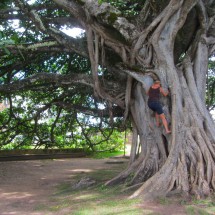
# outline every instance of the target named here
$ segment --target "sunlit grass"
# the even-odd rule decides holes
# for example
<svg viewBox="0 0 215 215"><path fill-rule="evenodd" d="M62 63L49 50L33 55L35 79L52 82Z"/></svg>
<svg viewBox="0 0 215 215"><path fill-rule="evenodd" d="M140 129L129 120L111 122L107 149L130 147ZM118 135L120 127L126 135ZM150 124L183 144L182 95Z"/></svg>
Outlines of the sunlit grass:
<svg viewBox="0 0 215 215"><path fill-rule="evenodd" d="M61 214L66 211L66 215L129 215L157 215L160 213L150 208L143 208L143 203L141 199L127 199L131 193L122 193L121 191L124 185L113 187L104 186L104 182L112 178L122 171L125 167L126 163L121 163L119 164L115 164L109 169L100 169L89 172L81 172L79 173L69 181L63 183L57 186L55 191L49 198L48 204L38 204L35 208L36 211L40 211L44 214L48 213ZM156 207L169 207L167 205L178 204L185 209L187 215L215 215L215 202L213 197L202 200L193 199L188 201L181 196L174 196L174 198L165 197L156 199ZM77 189L75 189L73 185L80 181L83 177L88 177L97 182L94 185Z"/></svg>
<svg viewBox="0 0 215 215"><path fill-rule="evenodd" d="M211 196L210 198L203 199L197 200L199 199L193 199L191 203L189 203L191 204L186 206L186 210L188 214L189 215L193 215L197 214L202 215L214 215L215 213L215 196Z"/></svg>
<svg viewBox="0 0 215 215"><path fill-rule="evenodd" d="M112 157L122 155L120 156L124 155L124 152L122 151L116 151L110 152L106 151L108 152L97 152L93 154L91 154L91 157L95 159L100 159Z"/></svg>
<svg viewBox="0 0 215 215"><path fill-rule="evenodd" d="M93 194L82 194L84 195L80 195L73 199L78 200L83 200L81 201L86 200L88 201L89 200L95 199L99 197L99 195Z"/></svg>
<svg viewBox="0 0 215 215"><path fill-rule="evenodd" d="M52 212L60 213L61 210L65 210L70 211L72 215L85 215L83 214L92 215L118 214L127 215L142 215L142 209L137 204L141 201L137 199L133 200L127 199L128 195L124 194L120 192L120 187L105 187L103 182L111 178L120 172L123 164L118 165L114 166L112 170L107 169L90 172L78 175L76 179L77 181L81 178L86 176L91 178L96 181L96 184L91 187L83 188L77 190L73 188L73 183L63 183L57 186L56 187L56 191L50 198L50 202L49 206L45 205L39 205L35 210L47 211ZM74 178L73 182L76 180Z"/></svg>
<svg viewBox="0 0 215 215"><path fill-rule="evenodd" d="M121 204L120 201L115 204L112 202L106 202L108 205L99 204L99 205L95 203L95 204L90 205L87 207L82 208L72 213L74 215L108 215L112 214L131 215L141 215L142 213L140 209L136 207L135 206L134 202L133 205L129 204L130 205L125 204Z"/></svg>
<svg viewBox="0 0 215 215"><path fill-rule="evenodd" d="M60 203L60 204L49 207L49 211L54 211L52 212L58 211L65 208L69 207L71 205L68 203Z"/></svg>
<svg viewBox="0 0 215 215"><path fill-rule="evenodd" d="M50 202L49 206L45 205L39 205L35 210L47 211L54 212L58 212L63 209L67 208L68 211L72 211L71 214L74 215L106 215L110 214L135 215L139 215L143 214L142 209L138 207L138 203L141 201L137 199L133 200L127 199L127 197L119 193L117 189L111 189L91 189L71 192L70 195L66 194L66 196L54 196Z"/></svg>
<svg viewBox="0 0 215 215"><path fill-rule="evenodd" d="M134 200L130 200L125 197L126 196L121 196L119 193L117 196L115 191L111 192L111 190L107 190L109 191L102 191L95 193L94 194L96 198L92 201L92 199L85 199L84 203L83 205L83 201L77 202L75 206L76 210L75 211L73 207L73 213L70 214L79 215L108 215L113 214L134 215L138 215L142 214L142 210L138 207L138 203L141 201L136 199ZM74 203L74 198L73 200L73 205Z"/></svg>
<svg viewBox="0 0 215 215"><path fill-rule="evenodd" d="M186 209L187 215L198 215L196 214L201 215L213 215L214 213L207 212L205 209L203 209L193 206L187 206Z"/></svg>

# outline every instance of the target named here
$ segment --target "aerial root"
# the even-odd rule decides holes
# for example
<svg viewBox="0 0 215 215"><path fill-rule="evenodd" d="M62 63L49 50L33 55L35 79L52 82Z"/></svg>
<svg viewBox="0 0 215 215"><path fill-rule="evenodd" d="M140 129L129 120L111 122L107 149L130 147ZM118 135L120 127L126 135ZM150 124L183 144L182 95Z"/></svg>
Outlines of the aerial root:
<svg viewBox="0 0 215 215"><path fill-rule="evenodd" d="M138 159L134 162L125 170L118 175L114 178L110 180L105 183L106 186L111 186L123 183L127 180L128 180L129 177L134 174L134 173L141 163L142 161L142 159L140 158Z"/></svg>

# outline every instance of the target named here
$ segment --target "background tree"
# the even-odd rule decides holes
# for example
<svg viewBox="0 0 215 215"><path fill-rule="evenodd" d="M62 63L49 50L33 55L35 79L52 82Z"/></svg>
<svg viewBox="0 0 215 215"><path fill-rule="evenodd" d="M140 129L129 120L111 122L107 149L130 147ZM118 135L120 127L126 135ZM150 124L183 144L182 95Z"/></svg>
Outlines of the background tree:
<svg viewBox="0 0 215 215"><path fill-rule="evenodd" d="M207 93L206 94L206 99L207 109L211 112L213 113L215 108L215 61L211 60L209 60L208 72L207 76L206 89Z"/></svg>
<svg viewBox="0 0 215 215"><path fill-rule="evenodd" d="M139 196L150 198L167 194L168 192L175 191L187 194L192 193L200 197L211 194L215 188L215 128L214 123L207 109L205 100L208 65L208 59L215 51L215 2L211 0L168 0L156 1L152 0L118 1L77 0L59 0L35 1L34 5L23 0L3 1L0 16L5 41L12 40L12 44L4 43L1 52L1 72L2 84L0 88L0 92L8 97L11 105L10 114L4 117L4 127L10 122L14 122L13 133L14 137L18 133L26 133L28 127L22 122L28 120L32 132L38 131L38 117L47 109L53 110L57 114L55 126L62 110L71 110L71 115L67 117L73 120L77 112L91 111L91 114L101 114L109 117L108 123L114 123L115 117L124 117L125 123L128 119L132 122L133 134L132 147L129 165L127 169L110 181L106 185L124 183L136 189L132 197ZM170 90L171 95L163 100L165 113L171 125L172 135L166 135L162 127L156 127L153 115L148 108L146 92L154 79L160 79L163 87ZM30 114L32 118L17 117L14 111L13 103L15 94L29 98L35 102ZM73 38L61 32L63 24L69 27L79 27L86 31L81 37ZM19 20L19 27L24 30L15 31L10 20ZM42 141L48 132L44 129ZM99 104L105 104L102 111ZM90 64L90 71L85 65ZM38 101L42 104L37 106Z"/></svg>

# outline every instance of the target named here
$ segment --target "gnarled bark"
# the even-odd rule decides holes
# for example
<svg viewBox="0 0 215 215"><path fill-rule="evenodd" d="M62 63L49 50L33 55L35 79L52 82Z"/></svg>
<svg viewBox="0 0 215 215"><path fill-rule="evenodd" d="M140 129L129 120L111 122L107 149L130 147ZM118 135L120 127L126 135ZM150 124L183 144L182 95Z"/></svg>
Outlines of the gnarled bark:
<svg viewBox="0 0 215 215"><path fill-rule="evenodd" d="M172 95L165 102L168 111L171 113L171 119L172 135L166 135L161 129L156 127L155 121L147 107L147 99L144 91L138 83L134 91L133 103L130 108L133 121L134 133L134 138L132 142L131 159L128 169L105 184L109 185L124 181L128 178L132 178L126 185L136 185L140 186L131 197L141 196L147 199L165 195L172 190L177 190L186 194L191 193L201 197L210 194L211 190L214 190L214 173L215 162L214 151L215 145L214 132L214 123L205 106L205 76L206 78L208 51L206 45L201 42L205 35L198 34L189 47L190 51L186 54L182 64L178 68L175 64L173 55L174 39L178 31L184 23L189 12L197 5L204 11L204 5L195 1L171 1L167 7L165 16L160 15L156 28L153 24L148 27L153 33L151 39L148 38L154 49L153 57L158 66L154 71L161 81L164 87L169 87ZM145 43L148 31L143 31L143 35L140 36L132 53L132 57L136 58L141 47ZM138 81L144 83L144 74L132 74L134 71L129 72ZM141 146L141 152L137 155L137 141ZM133 153L136 152L136 157Z"/></svg>

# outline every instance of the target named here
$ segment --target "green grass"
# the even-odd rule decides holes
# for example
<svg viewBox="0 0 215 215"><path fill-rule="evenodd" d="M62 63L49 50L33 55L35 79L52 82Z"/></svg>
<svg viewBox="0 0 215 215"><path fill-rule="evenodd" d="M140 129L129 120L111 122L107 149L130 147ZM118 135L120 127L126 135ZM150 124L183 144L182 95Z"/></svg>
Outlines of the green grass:
<svg viewBox="0 0 215 215"><path fill-rule="evenodd" d="M142 209L138 207L140 200L138 199L128 199L128 194L124 194L120 192L120 187L107 187L103 185L105 181L111 178L120 172L123 164L118 164L114 166L112 170L106 169L97 171L90 173L82 174L76 178L75 182L76 181L81 178L86 176L91 178L96 181L96 184L91 187L81 189L77 190L73 190L72 183L67 182L56 186L56 191L51 197L50 195L49 204L45 205L39 205L34 209L37 211L43 211L43 213L48 212L60 213L60 211L64 210L68 211L67 215L111 215L115 214L128 215L142 215Z"/></svg>
<svg viewBox="0 0 215 215"><path fill-rule="evenodd" d="M203 199L197 200L199 199L193 199L192 202L188 203L190 204L186 206L186 211L188 215L197 215L195 214L202 215L214 215L215 213L215 197L214 195L209 198Z"/></svg>
<svg viewBox="0 0 215 215"><path fill-rule="evenodd" d="M99 152L93 153L89 156L95 159L100 159L112 157L122 155L120 156L124 155L124 151L116 151L110 152L106 151L108 152Z"/></svg>
<svg viewBox="0 0 215 215"><path fill-rule="evenodd" d="M187 214L190 215L211 215L215 213L213 213L208 212L204 209L198 208L194 206L187 206L186 209Z"/></svg>
<svg viewBox="0 0 215 215"><path fill-rule="evenodd" d="M109 187L104 186L104 182L114 177L125 168L126 163L121 163L119 164L115 164L109 168L101 170L79 174L74 178L71 181L65 182L57 186L54 193L49 198L47 204L38 204L34 210L39 211L44 215L48 213L71 215L145 215L159 215L159 211L157 212L153 211L153 209L144 209L141 198L137 199L128 199L131 193L121 193L123 186ZM187 200L180 196L158 198L155 204L157 208L162 207L168 207L168 205L179 204L185 209L187 215L215 215L215 196L202 200L193 199L191 200ZM72 186L83 177L88 177L97 182L94 185L89 187L76 190Z"/></svg>
<svg viewBox="0 0 215 215"><path fill-rule="evenodd" d="M98 198L99 200L92 202L89 204L84 204L85 206L78 209L74 212L71 214L78 215L105 215L116 214L131 215L129 214L137 215L141 214L141 210L135 205L137 205L139 201L138 200L118 199L116 200L113 195L111 197L109 193L109 198L103 195L99 195Z"/></svg>
<svg viewBox="0 0 215 215"><path fill-rule="evenodd" d="M64 184L58 191L58 195L52 196L49 206L45 205L39 205L35 210L54 212L58 212L66 208L72 212L67 214L76 215L109 215L113 214L132 215L142 215L142 210L138 207L138 203L141 201L137 199L128 200L126 196L120 193L118 189L114 188L103 189L102 187L96 187L89 189L75 191L70 189L70 191L62 192L64 187L66 189Z"/></svg>
<svg viewBox="0 0 215 215"><path fill-rule="evenodd" d="M129 193L125 194L120 192L122 187L112 187L110 188L105 186L100 183L92 187L87 188L80 190L73 190L70 183L65 183L56 187L56 191L50 198L50 204L46 205L38 205L34 210L41 211L45 214L47 212L52 212L57 214L66 209L67 213L64 215L144 215L159 215L159 212L153 212L152 210L140 208L142 202L141 199L128 199ZM187 215L215 215L215 203L212 198L208 198L203 200L198 200L194 199L191 201L183 201L183 206ZM167 207L172 204L176 203L180 204L182 202L182 198L179 197L175 198L159 198L157 201L157 207L163 206ZM101 175L100 181L104 180L103 175Z"/></svg>

